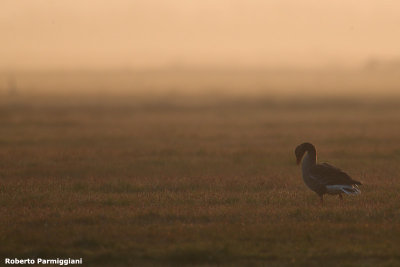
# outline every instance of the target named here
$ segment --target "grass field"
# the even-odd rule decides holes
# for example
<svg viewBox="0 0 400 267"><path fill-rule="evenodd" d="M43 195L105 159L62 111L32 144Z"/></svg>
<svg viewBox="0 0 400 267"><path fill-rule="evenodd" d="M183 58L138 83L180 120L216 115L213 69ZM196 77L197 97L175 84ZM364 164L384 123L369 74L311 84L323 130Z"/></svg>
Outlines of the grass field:
<svg viewBox="0 0 400 267"><path fill-rule="evenodd" d="M28 99L16 97L1 99L0 105L0 254L2 258L62 257L83 258L85 265L125 266L202 264L206 265L331 266L400 266L400 182L400 106L394 101L313 100L233 99L182 101L178 103L164 99L144 101L129 97L91 100L74 98L52 98ZM342 204L337 197L327 196L324 207L319 206L318 197L303 184L299 167L295 165L294 147L306 140L316 145L320 161L327 161L345 170L355 179L363 182L361 196L346 197Z"/></svg>

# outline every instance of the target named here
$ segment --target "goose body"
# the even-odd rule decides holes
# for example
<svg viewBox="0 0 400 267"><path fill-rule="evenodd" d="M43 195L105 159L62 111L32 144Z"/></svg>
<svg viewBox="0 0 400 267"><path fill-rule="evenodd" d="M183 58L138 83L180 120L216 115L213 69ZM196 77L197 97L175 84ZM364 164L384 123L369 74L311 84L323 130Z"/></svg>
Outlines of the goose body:
<svg viewBox="0 0 400 267"><path fill-rule="evenodd" d="M343 194L355 195L362 193L357 186L362 184L358 181L354 180L345 172L329 164L325 163L317 164L316 148L310 143L304 143L296 147L295 154L299 165L302 160L302 178L306 185L313 191L318 194L322 203L324 194L338 195L341 199Z"/></svg>

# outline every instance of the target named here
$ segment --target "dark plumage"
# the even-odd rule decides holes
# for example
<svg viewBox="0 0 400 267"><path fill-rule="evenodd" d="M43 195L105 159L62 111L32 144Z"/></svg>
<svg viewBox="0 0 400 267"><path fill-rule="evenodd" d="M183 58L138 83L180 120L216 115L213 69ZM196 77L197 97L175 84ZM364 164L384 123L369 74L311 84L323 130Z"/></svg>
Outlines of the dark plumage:
<svg viewBox="0 0 400 267"><path fill-rule="evenodd" d="M346 173L338 168L326 163L317 164L316 148L310 143L304 143L296 147L295 152L297 163L299 165L303 158L302 167L302 174L305 184L312 190L318 194L322 203L324 194L331 194L333 195L338 194L342 200L342 193L349 194L360 194L361 192L357 186L362 184L358 181L354 180Z"/></svg>

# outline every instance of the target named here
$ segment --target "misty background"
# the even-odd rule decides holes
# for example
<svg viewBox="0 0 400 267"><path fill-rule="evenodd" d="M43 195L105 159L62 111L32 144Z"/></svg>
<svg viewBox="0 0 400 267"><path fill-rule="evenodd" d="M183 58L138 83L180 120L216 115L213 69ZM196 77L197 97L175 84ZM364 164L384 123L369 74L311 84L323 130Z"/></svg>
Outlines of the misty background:
<svg viewBox="0 0 400 267"><path fill-rule="evenodd" d="M393 1L316 1L312 0L300 1L223 0L203 1L168 0L99 1L18 1L4 0L0 9L0 54L1 92L9 94L19 93L102 92L199 93L222 92L230 94L318 94L324 95L347 94L359 95L396 94L400 83L400 15L400 3Z"/></svg>

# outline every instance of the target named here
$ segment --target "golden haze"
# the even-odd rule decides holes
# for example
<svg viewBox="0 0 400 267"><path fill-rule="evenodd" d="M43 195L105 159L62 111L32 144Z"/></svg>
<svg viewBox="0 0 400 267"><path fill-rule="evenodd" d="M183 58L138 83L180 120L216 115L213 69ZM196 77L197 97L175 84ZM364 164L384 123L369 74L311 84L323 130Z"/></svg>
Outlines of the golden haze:
<svg viewBox="0 0 400 267"><path fill-rule="evenodd" d="M102 0L94 1L17 1L5 0L0 10L1 40L0 54L1 60L0 69L102 69L126 67L131 68L142 68L177 65L227 66L236 65L243 67L256 66L305 68L327 66L358 66L371 58L393 59L399 56L400 38L399 30L400 20L398 13L400 3L393 1L317 1L313 0L297 1L262 1L258 0L248 1L238 0L192 1L176 0L106 1Z"/></svg>

